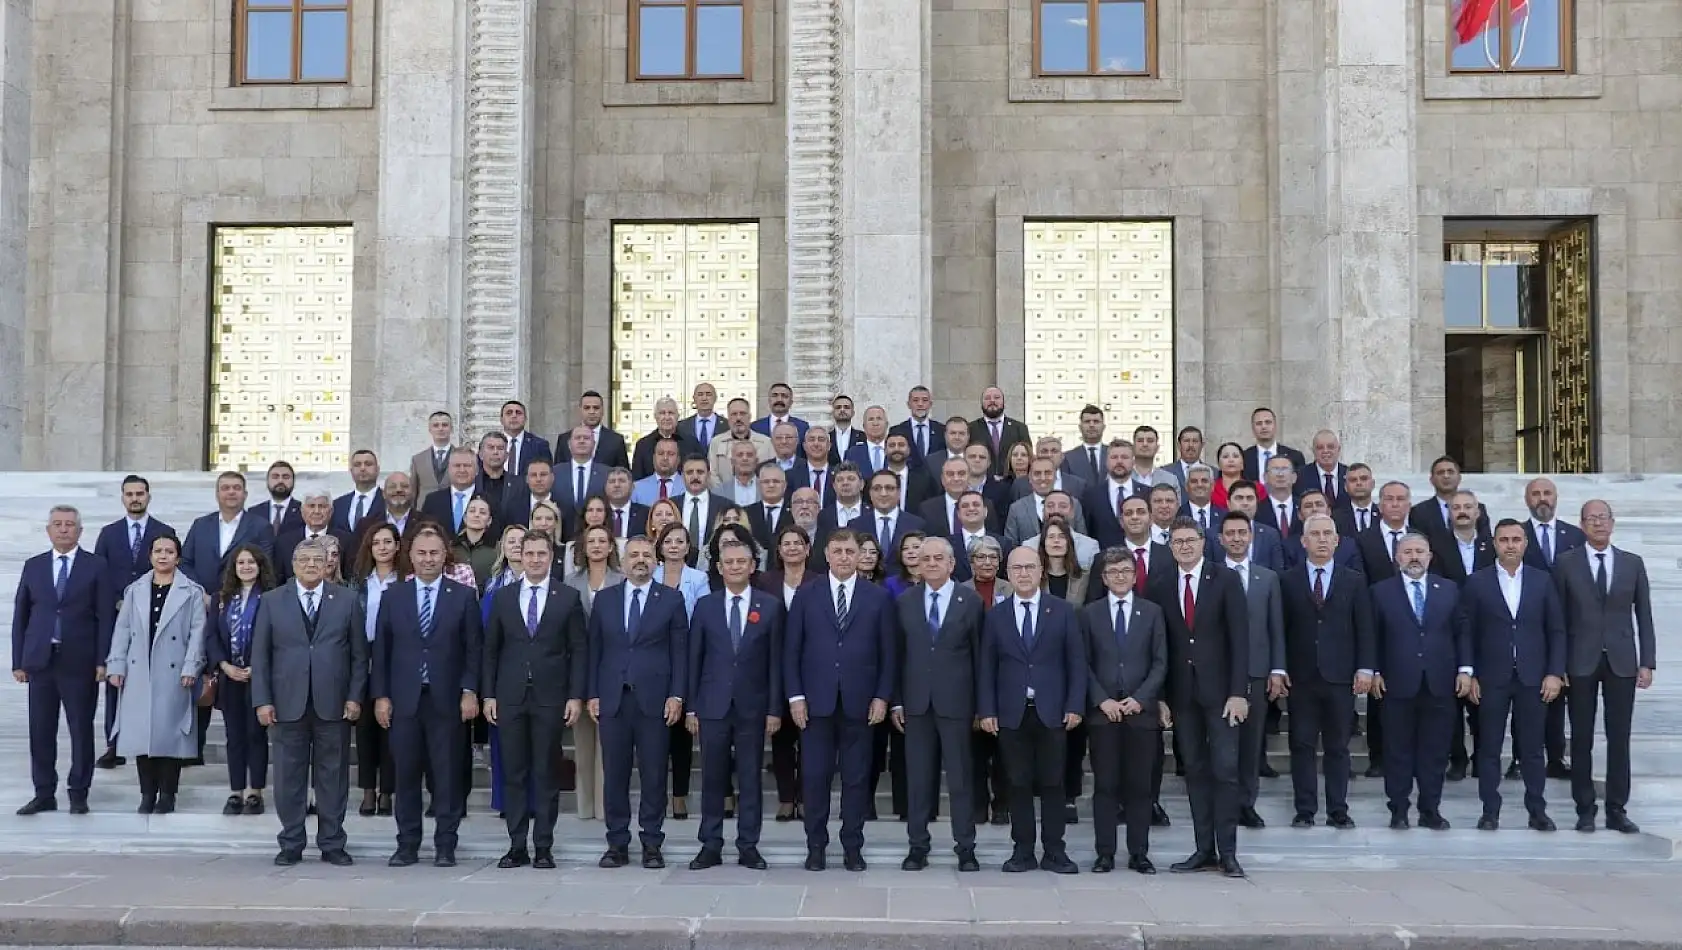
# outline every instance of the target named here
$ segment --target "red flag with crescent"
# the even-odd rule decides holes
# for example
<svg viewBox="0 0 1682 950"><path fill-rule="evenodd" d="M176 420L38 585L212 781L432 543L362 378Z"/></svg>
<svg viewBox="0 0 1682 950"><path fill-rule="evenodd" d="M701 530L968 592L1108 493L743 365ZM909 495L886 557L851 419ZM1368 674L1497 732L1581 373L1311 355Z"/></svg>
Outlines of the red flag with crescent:
<svg viewBox="0 0 1682 950"><path fill-rule="evenodd" d="M1497 13L1500 0L1461 0L1455 19L1455 29L1458 45L1465 45L1500 22ZM1515 20L1525 15L1526 0L1509 0L1511 17Z"/></svg>

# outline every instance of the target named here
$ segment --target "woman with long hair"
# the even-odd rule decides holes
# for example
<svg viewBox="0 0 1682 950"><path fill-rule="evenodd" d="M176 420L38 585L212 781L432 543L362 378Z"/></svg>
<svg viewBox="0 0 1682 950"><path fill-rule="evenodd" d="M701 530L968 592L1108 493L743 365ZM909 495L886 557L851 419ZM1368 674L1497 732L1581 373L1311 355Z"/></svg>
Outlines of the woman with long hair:
<svg viewBox="0 0 1682 950"><path fill-rule="evenodd" d="M688 528L680 522L674 521L661 530L655 545L658 559L653 575L653 582L677 589L684 598L686 613L692 617L695 604L710 591L707 575L687 565L691 547ZM688 817L687 798L690 791L694 740L681 720L670 728L669 758L670 768L671 818L682 821Z"/></svg>
<svg viewBox="0 0 1682 950"><path fill-rule="evenodd" d="M759 546L751 538L751 523L744 508L733 503L721 507L712 514L712 523L706 543L702 545L695 567L708 575L710 590L719 590L723 588L723 583L716 567L718 551L717 542L721 528L727 526L740 526L745 530L755 556L756 571L762 565L759 559Z"/></svg>
<svg viewBox="0 0 1682 950"><path fill-rule="evenodd" d="M922 543L926 537L926 533L919 531L908 531L900 537L894 557L894 570L883 582L884 587L895 600L920 582L920 559Z"/></svg>
<svg viewBox="0 0 1682 950"><path fill-rule="evenodd" d="M822 582L823 574L809 569L811 538L803 528L791 523L777 532L774 543L780 568L760 574L755 585L762 591L778 598L787 610L799 588L808 583ZM795 727L788 711L785 697L774 697L773 701L780 709L783 720L782 726L772 737L772 767L778 791L778 808L775 818L779 823L803 818L799 765L799 729Z"/></svg>
<svg viewBox="0 0 1682 950"><path fill-rule="evenodd" d="M498 553L490 572L480 604L483 624L488 624L493 595L504 586L518 583L521 576L521 558L523 541L527 533L526 527L515 524L505 527L498 542ZM499 732L496 725L491 724L487 731L491 778L491 809L500 816L504 811L503 768ZM535 799L536 789L535 777L528 777L528 796Z"/></svg>
<svg viewBox="0 0 1682 950"><path fill-rule="evenodd" d="M1012 487L1019 480L1027 481L1033 457L1032 450L1026 442L1016 442L1007 450L1004 471L1001 480L1006 483L1007 488Z"/></svg>
<svg viewBox="0 0 1682 950"><path fill-rule="evenodd" d="M346 584L343 574L342 554L338 538L330 534L322 534L319 539L325 547L327 562L327 568L324 580L329 583L342 586Z"/></svg>
<svg viewBox="0 0 1682 950"><path fill-rule="evenodd" d="M134 758L141 788L141 814L167 814L175 810L182 764L195 756L197 743L197 703L202 689L200 675L205 666L206 591L178 569L181 551L179 538L171 534L155 537L150 548L151 569L125 590L105 665L108 681L122 691L117 715L119 755Z"/></svg>
<svg viewBox="0 0 1682 950"><path fill-rule="evenodd" d="M1211 497L1212 505L1222 508L1229 508L1229 492L1234 483L1244 478L1244 461L1243 448L1236 442L1224 442L1216 449L1216 463L1217 473ZM1255 485L1259 505L1265 503L1268 496L1264 487L1259 480Z"/></svg>
<svg viewBox="0 0 1682 950"><path fill-rule="evenodd" d="M882 551L874 536L860 533L858 541L859 551L856 570L859 576L876 584L882 584L886 574Z"/></svg>
<svg viewBox="0 0 1682 950"><path fill-rule="evenodd" d="M657 541L667 524L682 523L681 510L676 499L667 498L658 500L650 507L645 527L646 536ZM691 544L695 543L693 538Z"/></svg>
<svg viewBox="0 0 1682 950"><path fill-rule="evenodd" d="M709 591L722 590L725 584L718 568L720 552L724 543L729 542L738 543L748 547L752 555L755 575L762 569L764 556L742 509L737 508L741 515L741 520L727 520L720 523L707 544L703 557L706 563Z"/></svg>
<svg viewBox="0 0 1682 950"><path fill-rule="evenodd" d="M474 495L465 506L462 521L462 529L453 540L452 553L456 562L468 564L474 574L476 591L484 593L495 563L501 554L498 536L492 533L493 516L490 501L483 495Z"/></svg>
<svg viewBox="0 0 1682 950"><path fill-rule="evenodd" d="M224 723L230 794L223 808L223 815L262 815L269 757L267 729L258 721L251 695L250 649L255 618L262 595L276 586L275 573L267 556L256 545L242 544L233 550L221 579L221 586L208 608L206 646L207 668L218 673L215 707L221 710Z"/></svg>
<svg viewBox="0 0 1682 950"><path fill-rule="evenodd" d="M553 539L559 539L561 535L561 517L559 509L551 502L542 502L533 507L528 520L528 531L541 532ZM564 575L566 571L564 559L557 557L551 572ZM557 552L559 552L559 541L557 540Z"/></svg>
<svg viewBox="0 0 1682 950"><path fill-rule="evenodd" d="M370 646L375 638L379 608L384 591L408 574L400 532L393 524L381 523L365 531L353 567L352 587L358 594L359 615L363 621L363 632ZM394 763L388 737L372 715L363 715L357 721L354 728L358 770L358 784L364 795L358 813L365 816L392 814L395 779ZM372 689L371 670L367 689Z"/></svg>
<svg viewBox="0 0 1682 950"><path fill-rule="evenodd" d="M1039 539L1040 560L1044 574L1044 588L1047 593L1065 600L1078 610L1085 602L1089 574L1079 562L1070 528L1059 516L1046 520L1042 528Z"/></svg>
<svg viewBox="0 0 1682 950"><path fill-rule="evenodd" d="M564 582L579 592L585 611L586 623L597 594L607 587L624 582L625 577L618 569L618 560L611 529L604 525L587 528L580 536L577 550L583 561L582 565L568 574ZM573 729L575 754L578 814L581 819L602 818L601 811L603 775L597 725L589 715L580 716Z"/></svg>
<svg viewBox="0 0 1682 950"><path fill-rule="evenodd" d="M625 539L613 531L612 512L604 497L595 494L587 498L578 513L575 528L572 535L574 539L582 537L586 529L594 527L605 527L613 537L617 557L622 558L624 553ZM563 562L570 564L574 562L576 540L566 543L563 555Z"/></svg>

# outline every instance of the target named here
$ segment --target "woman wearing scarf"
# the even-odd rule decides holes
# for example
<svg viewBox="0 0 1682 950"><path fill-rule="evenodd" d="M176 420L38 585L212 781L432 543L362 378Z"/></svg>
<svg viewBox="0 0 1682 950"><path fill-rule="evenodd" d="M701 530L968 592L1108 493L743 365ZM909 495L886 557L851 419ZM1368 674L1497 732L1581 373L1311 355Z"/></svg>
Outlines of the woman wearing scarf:
<svg viewBox="0 0 1682 950"><path fill-rule="evenodd" d="M275 587L274 571L267 558L257 546L246 544L236 548L225 569L220 591L210 605L207 623L210 632L206 639L207 668L219 674L216 701L224 720L230 793L222 811L224 815L262 815L270 749L265 728L258 722L251 696L249 658L252 630L262 593Z"/></svg>

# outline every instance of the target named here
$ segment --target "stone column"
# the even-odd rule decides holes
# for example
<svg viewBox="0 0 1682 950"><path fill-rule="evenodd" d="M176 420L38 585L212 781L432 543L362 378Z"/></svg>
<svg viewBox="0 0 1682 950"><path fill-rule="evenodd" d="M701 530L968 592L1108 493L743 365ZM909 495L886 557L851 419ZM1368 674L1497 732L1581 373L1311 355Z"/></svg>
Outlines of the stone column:
<svg viewBox="0 0 1682 950"><path fill-rule="evenodd" d="M843 121L843 204L845 273L843 311L852 334L845 385L860 407L876 401L895 408L912 385L930 382L932 338L931 127L929 0L849 0L843 8L845 114Z"/></svg>
<svg viewBox="0 0 1682 950"><path fill-rule="evenodd" d="M463 36L444 25L466 23L466 0L405 0L381 5L378 49L379 173L376 247L377 342L373 390L379 420L375 441L385 467L395 470L425 439L425 419L440 408L455 412L460 408L462 300L462 228L460 156L464 133Z"/></svg>
<svg viewBox="0 0 1682 950"><path fill-rule="evenodd" d="M788 40L787 177L788 311L786 341L788 381L796 394L795 415L815 421L829 418L829 397L840 391L846 345L841 325L842 89L839 6L852 0L789 0L787 7Z"/></svg>
<svg viewBox="0 0 1682 950"><path fill-rule="evenodd" d="M27 305L26 291L30 145L30 92L32 84L32 13L30 0L5 0L0 5L0 470L22 469L25 404L25 368Z"/></svg>

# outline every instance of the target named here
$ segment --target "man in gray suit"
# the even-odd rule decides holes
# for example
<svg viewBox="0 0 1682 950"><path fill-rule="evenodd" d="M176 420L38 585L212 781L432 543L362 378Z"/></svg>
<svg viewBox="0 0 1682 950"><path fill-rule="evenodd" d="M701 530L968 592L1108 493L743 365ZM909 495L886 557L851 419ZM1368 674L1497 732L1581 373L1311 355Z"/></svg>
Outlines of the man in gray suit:
<svg viewBox="0 0 1682 950"><path fill-rule="evenodd" d="M274 761L275 809L282 823L276 866L298 865L307 840L305 820L312 777L318 812L318 843L323 861L341 867L354 863L345 849L343 822L348 799L349 749L352 725L360 716L369 672L368 645L354 593L326 582L327 546L320 538L301 541L293 555L294 582L264 595L254 622L250 668L252 697L260 724L270 727Z"/></svg>
<svg viewBox="0 0 1682 950"><path fill-rule="evenodd" d="M1611 545L1614 520L1609 503L1595 498L1582 505L1580 518L1587 545L1558 554L1552 575L1561 599L1567 635L1568 713L1571 722L1572 790L1578 816L1576 831L1593 832L1597 808L1593 776L1593 750L1597 695L1604 697L1606 748L1606 828L1632 835L1640 830L1625 812L1630 789L1630 734L1636 690L1650 687L1655 667L1655 638L1648 579L1642 557Z"/></svg>
<svg viewBox="0 0 1682 950"><path fill-rule="evenodd" d="M1019 545L1038 535L1047 514L1044 509L1047 499L1058 493L1069 500L1072 510L1071 524L1075 531L1086 534L1087 530L1083 510L1074 496L1056 489L1053 483L1055 467L1050 459L1040 458L1033 461L1029 475L1034 487L1031 493L1011 504L1005 520L1004 536L1011 545Z"/></svg>
<svg viewBox="0 0 1682 950"><path fill-rule="evenodd" d="M1260 709L1265 703L1288 693L1285 665L1285 645L1282 604L1277 573L1250 560L1252 527L1250 518L1237 510L1225 514L1220 527L1220 540L1225 553L1224 564L1238 574L1246 592L1249 643L1248 658L1249 700L1253 708ZM1244 801L1239 820L1241 826L1251 829L1263 828L1266 824L1255 809L1259 788L1259 775L1264 756L1266 715L1253 715L1240 725L1239 748L1239 781Z"/></svg>

